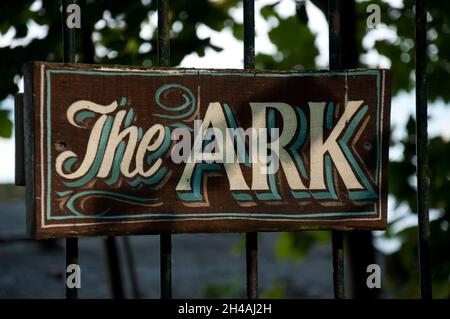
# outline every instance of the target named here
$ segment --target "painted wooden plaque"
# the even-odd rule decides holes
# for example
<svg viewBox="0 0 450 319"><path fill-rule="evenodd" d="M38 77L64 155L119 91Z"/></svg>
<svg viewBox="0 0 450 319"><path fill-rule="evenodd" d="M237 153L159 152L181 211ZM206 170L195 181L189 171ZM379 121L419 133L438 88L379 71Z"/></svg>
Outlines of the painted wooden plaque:
<svg viewBox="0 0 450 319"><path fill-rule="evenodd" d="M335 72L254 71L232 70L164 69L113 66L56 64L34 62L25 65L25 118L28 222L31 234L37 238L160 233L272 231L310 229L382 229L386 226L390 93L389 71L384 70L362 70Z"/></svg>

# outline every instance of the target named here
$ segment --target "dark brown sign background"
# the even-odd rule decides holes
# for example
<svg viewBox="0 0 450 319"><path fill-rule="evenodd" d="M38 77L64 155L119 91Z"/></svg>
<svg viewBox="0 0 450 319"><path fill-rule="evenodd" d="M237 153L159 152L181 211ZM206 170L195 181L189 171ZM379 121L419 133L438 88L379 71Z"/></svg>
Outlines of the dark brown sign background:
<svg viewBox="0 0 450 319"><path fill-rule="evenodd" d="M169 69L39 63L25 65L25 118L28 222L31 234L38 238L107 235L142 234L165 232L232 232L313 229L383 229L386 224L387 196L387 170L389 135L390 91L389 73L385 70L365 70L342 72L305 72ZM147 184L120 175L89 179L86 183L71 183L56 173L55 160L62 151L72 151L80 156L72 169L76 169L83 157L92 128L97 118L86 116L81 127L72 126L67 120L67 110L71 104L80 100L88 100L101 105L108 105L117 100L123 110L133 109L132 124L142 128L144 134L152 125L161 124L171 130L182 125L193 128L193 119L203 119L210 102L218 102L229 107L238 127L247 128L253 125L249 102L282 102L301 109L309 124L308 102L332 102L334 107L331 120L334 125L341 116L348 101L362 100L368 109L348 143L349 149L360 172L366 178L367 194L346 189L332 160L330 164L334 194L310 190L295 198L280 167L274 179L276 187L272 192L249 191L241 192L230 191L228 178L221 164L211 169L204 169L198 194L178 194L176 187L186 164L174 164L170 157L170 148L161 156L166 172L159 183ZM309 173L309 139L307 138L298 150L306 172ZM240 164L246 183L251 186L252 167ZM182 105L185 101L192 102L181 111L174 111L176 106ZM324 141L333 128L324 126ZM276 127L281 119L276 116ZM307 177L303 182L308 185Z"/></svg>

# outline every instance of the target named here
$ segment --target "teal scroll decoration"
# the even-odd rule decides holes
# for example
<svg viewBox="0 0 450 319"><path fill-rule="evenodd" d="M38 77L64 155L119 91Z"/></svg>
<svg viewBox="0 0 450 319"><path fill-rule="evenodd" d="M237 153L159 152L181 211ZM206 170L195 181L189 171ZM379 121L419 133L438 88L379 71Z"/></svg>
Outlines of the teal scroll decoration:
<svg viewBox="0 0 450 319"><path fill-rule="evenodd" d="M180 84L173 83L171 84L166 84L157 89L155 93L155 103L163 110L167 112L163 113L153 113L154 116L167 119L185 119L193 114L195 110L196 106L196 99L194 95L191 90L184 86ZM170 94L170 91L174 91L177 89L182 91L181 97L182 96L185 102L180 105L176 106L169 106L165 104L160 100L162 95ZM177 125L182 125L178 123Z"/></svg>
<svg viewBox="0 0 450 319"><path fill-rule="evenodd" d="M75 201L79 199L84 197L101 196L110 200L114 200L125 201L133 205L133 204L141 206L144 205L157 205L159 201L159 198L146 198L134 196L118 192L109 191L103 190L88 190L86 191L78 192L69 197L66 204L67 209L76 216L80 217L91 218L111 218L105 215L110 211L106 210L100 213L94 214L84 214L78 211L75 206ZM65 192L56 192L60 197L64 197L72 194L72 191Z"/></svg>

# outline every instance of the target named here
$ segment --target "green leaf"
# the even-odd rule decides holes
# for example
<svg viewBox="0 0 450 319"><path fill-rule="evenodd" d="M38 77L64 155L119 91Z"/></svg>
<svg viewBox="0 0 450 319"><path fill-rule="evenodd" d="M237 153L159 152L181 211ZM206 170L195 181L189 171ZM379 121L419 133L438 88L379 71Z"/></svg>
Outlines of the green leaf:
<svg viewBox="0 0 450 319"><path fill-rule="evenodd" d="M12 132L13 124L9 117L9 111L5 110L0 110L0 137L6 138L10 138L12 136Z"/></svg>
<svg viewBox="0 0 450 319"><path fill-rule="evenodd" d="M268 5L265 6L261 8L260 12L263 17L267 20L270 16L278 17L278 15L275 11L274 9L276 5L278 5L279 2L276 2L276 3Z"/></svg>
<svg viewBox="0 0 450 319"><path fill-rule="evenodd" d="M268 290L264 292L263 292L261 297L264 299L281 299L285 298L285 291L284 284L281 282L275 282L272 287Z"/></svg>
<svg viewBox="0 0 450 319"><path fill-rule="evenodd" d="M329 234L326 232L305 232L298 233L284 232L279 234L276 245L276 257L282 260L302 261L304 257L309 250L313 244L322 243L329 241Z"/></svg>

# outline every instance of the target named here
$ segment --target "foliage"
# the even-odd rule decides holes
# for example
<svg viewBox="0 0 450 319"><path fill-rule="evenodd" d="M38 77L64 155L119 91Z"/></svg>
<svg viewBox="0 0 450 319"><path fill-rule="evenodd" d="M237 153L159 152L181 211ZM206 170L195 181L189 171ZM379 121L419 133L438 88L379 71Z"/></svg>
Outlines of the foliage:
<svg viewBox="0 0 450 319"><path fill-rule="evenodd" d="M82 6L82 28L77 37L78 52L77 57L78 62L140 65L157 65L156 16L156 0L131 1L92 0L80 2ZM361 57L374 50L390 60L393 76L392 87L394 95L403 90L409 92L414 88L414 0L404 0L401 8L390 7L385 1L357 1L355 16L357 29L355 50ZM0 47L0 101L17 92L22 63L29 60L62 61L61 28L59 1L43 0L41 8L31 11L33 0L16 1L2 0L0 14L0 33L5 34L14 26L14 40L23 40L28 32L30 20L49 29L44 38L36 38L23 45ZM216 31L231 28L236 39L243 39L243 25L230 16L229 9L242 5L240 0L194 0L172 0L171 5L171 59L172 65L178 65L185 56L193 52L203 56L207 47L217 51L223 48L212 45L209 38L199 38L196 31L200 23ZM448 141L440 137L430 139L430 205L441 213L431 224L432 241L431 250L435 296L446 297L450 294L449 282L450 266L450 237L448 233L450 199L448 195L450 146ZM315 43L316 36L307 26L309 18L305 9L299 5L295 14L286 18L279 15L277 9L279 2L274 0L272 4L264 7L261 12L264 19L277 22L269 32L269 39L278 48L275 55L258 54L256 58L257 67L269 69L312 69L316 67L314 60L318 53ZM428 92L430 101L440 99L446 103L450 102L450 92L447 88L450 70L450 18L447 13L450 9L450 1L429 0L428 43L429 58L428 73ZM396 234L391 226L386 233L386 237L399 237L402 241L402 248L388 258L390 282L401 297L417 296L417 232L415 227L409 227ZM415 185L411 181L415 174L414 120L410 119L407 129L407 135L403 140L391 142L404 148L404 158L391 162L389 170L390 191L396 198L398 204L407 204L414 213L416 209ZM326 233L316 232L281 234L277 248L279 257L301 259L310 245L317 240L323 241ZM366 28L367 13L366 8L369 3L380 4L382 23L398 35L392 40L376 40L373 47L363 45L366 34L371 31ZM11 136L11 123L5 110L0 110L0 136ZM209 287L208 294L215 296L237 293L222 287ZM326 1L322 0L311 1L324 11L326 7ZM360 59L360 67L375 67Z"/></svg>
<svg viewBox="0 0 450 319"><path fill-rule="evenodd" d="M276 11L276 5L270 5L262 8L261 13L263 17L268 21L270 18L278 20L278 25L269 31L269 38L273 44L277 47L277 53L274 55L258 54L256 58L257 63L257 67L267 69L315 69L314 58L318 55L318 51L314 44L315 37L304 22L294 15L283 20Z"/></svg>
<svg viewBox="0 0 450 319"><path fill-rule="evenodd" d="M282 259L290 259L298 261L302 261L310 246L317 243L321 244L325 243L329 241L331 237L329 232L306 231L296 235L292 233L280 233L279 236L276 247L276 254L277 258Z"/></svg>
<svg viewBox="0 0 450 319"><path fill-rule="evenodd" d="M379 41L374 45L379 53L391 59L392 63L391 68L395 78L393 82L393 89L395 94L400 90L410 90L414 88L413 72L415 61L415 23L414 0L403 0L404 4L403 8L390 8L387 3L382 3L382 12L388 12L382 15L382 22L389 26L392 30L396 30L398 37L395 41ZM445 103L450 102L450 93L447 88L446 81L442 79L448 79L450 72L450 45L448 42L450 35L450 18L444 13L450 11L450 2L434 0L427 2L428 14L428 20L427 24L428 32L428 52L429 56L428 65L428 96L431 102L441 97ZM365 6L362 2L359 6Z"/></svg>
<svg viewBox="0 0 450 319"><path fill-rule="evenodd" d="M0 110L0 137L11 137L12 133L12 127L13 125L9 117L9 111L5 110Z"/></svg>
<svg viewBox="0 0 450 319"><path fill-rule="evenodd" d="M433 292L435 297L448 298L450 294L450 255L446 252L450 251L450 239L448 227L450 219L450 199L448 195L450 170L447 159L450 154L450 142L439 136L429 140L430 207L439 213L439 217L430 224L431 237L431 248L430 253L432 268ZM394 41L380 41L376 43L375 47L379 53L391 59L391 68L394 75L393 84L394 93L403 90L410 90L414 88L414 63L415 59L414 30L414 0L405 0L403 8L395 9L383 4L382 12L388 12L382 16L382 21L392 29L397 31L398 39ZM446 88L450 73L450 47L449 43L450 33L450 19L446 13L450 8L450 1L427 1L428 13L428 96L430 101L441 100L446 103L450 102L450 91ZM402 242L402 248L388 258L388 268L387 272L398 297L418 297L418 263L417 256L418 248L417 227L408 227L394 235L391 226L387 236L398 236ZM415 170L415 151L414 130L415 122L412 117L407 125L405 138L400 141L394 141L397 145L401 145L404 150L403 159L396 161L391 161L389 171L390 191L396 198L397 204L407 204L412 211L416 213L416 189L414 181Z"/></svg>
<svg viewBox="0 0 450 319"><path fill-rule="evenodd" d="M274 283L274 285L270 289L262 293L261 296L262 299L281 299L285 298L285 291L284 284L281 282L278 281Z"/></svg>
<svg viewBox="0 0 450 319"><path fill-rule="evenodd" d="M216 298L214 299L223 298L242 298L245 294L242 283L244 279L238 275L231 280L227 282L210 284L206 286L203 292L203 296L206 298Z"/></svg>
<svg viewBox="0 0 450 319"><path fill-rule="evenodd" d="M356 2L357 52L362 56L372 50L389 59L393 76L392 87L393 95L403 91L412 91L415 86L414 78L415 56L415 28L413 0L405 0L403 8L391 8L387 3L380 1L370 1L381 5L381 22L397 33L398 37L394 41L382 40L375 41L374 47L363 47L363 40L368 31L365 24L367 17L366 8L368 2ZM449 276L450 272L450 255L445 252L450 251L449 220L450 197L448 196L450 169L448 162L450 147L449 142L441 137L434 137L429 143L430 183L430 207L441 212L438 218L431 222L431 256L434 292L434 296L447 298L450 294ZM450 100L450 90L446 89L450 73L450 47L449 43L450 33L450 19L444 12L450 11L450 1L427 1L429 10L428 29L428 95L430 101L441 100L447 104ZM417 258L418 244L416 227L409 227L394 234L390 226L385 236L401 238L402 248L387 258L390 290L400 297L418 297L418 262ZM404 155L401 160L391 161L389 169L389 190L396 198L398 205L405 204L409 206L412 212L416 212L416 189L413 180L416 172L415 163L414 122L412 118L408 124L406 138L401 141L392 141L396 145L403 145ZM300 51L296 56L278 61L276 56L257 55L257 65L262 68L287 69L296 67L299 62L309 67L312 60L304 51L314 51L314 34L311 38L307 31L302 32L281 32L276 35L282 39L272 40L283 53L283 44L302 43ZM300 260L313 242L310 233L299 233L281 234L278 246L278 257ZM279 19L274 13L275 5L263 8L262 13L265 19L272 15ZM304 23L304 15L297 10L298 23ZM360 59L360 67L373 67ZM314 1L319 8L323 8L323 1ZM310 41L308 45L305 41Z"/></svg>
<svg viewBox="0 0 450 319"><path fill-rule="evenodd" d="M448 227L450 222L450 203L448 195L450 170L447 159L450 155L450 148L447 142L440 137L435 137L430 140L429 149L430 202L432 207L440 213L440 217L431 222L430 228L432 239L430 254L432 265L433 293L437 297L446 298L450 296L449 284L450 264L450 256L447 252L450 248L450 239ZM417 227L406 228L394 234L391 227L386 236L401 238L402 246L400 250L389 256L387 274L389 274L397 296L405 297L417 297L417 286L418 270L418 248ZM415 173L415 141L410 137L414 135L414 122L411 117L407 125L408 135L400 142L404 149L404 159L400 161L391 161L389 171L390 177L390 191L395 194L398 202L407 204L412 210L416 212L416 193L414 185L411 180Z"/></svg>

